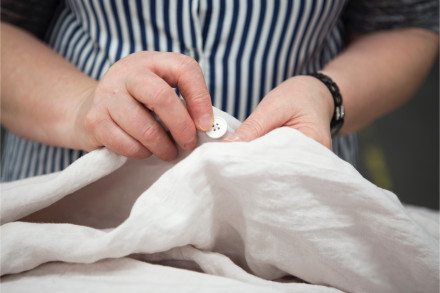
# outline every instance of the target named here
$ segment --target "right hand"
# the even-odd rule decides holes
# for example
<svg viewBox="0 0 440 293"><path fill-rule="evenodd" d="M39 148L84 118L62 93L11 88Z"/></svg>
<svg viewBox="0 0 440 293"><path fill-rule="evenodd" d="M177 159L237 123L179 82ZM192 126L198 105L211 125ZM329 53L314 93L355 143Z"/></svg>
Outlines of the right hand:
<svg viewBox="0 0 440 293"><path fill-rule="evenodd" d="M77 109L74 135L81 149L89 151L102 147L106 147L124 156L135 158L145 158L153 154L163 160L173 160L179 154L173 140L184 149L194 149L197 144L197 138L196 129L207 132L211 127L213 119L212 104L201 69L198 64L193 58L177 53L153 52L144 51L132 54L116 62L105 74L101 80L88 90ZM169 129L172 139L152 114L153 111ZM172 87L178 88L186 103L186 108Z"/></svg>

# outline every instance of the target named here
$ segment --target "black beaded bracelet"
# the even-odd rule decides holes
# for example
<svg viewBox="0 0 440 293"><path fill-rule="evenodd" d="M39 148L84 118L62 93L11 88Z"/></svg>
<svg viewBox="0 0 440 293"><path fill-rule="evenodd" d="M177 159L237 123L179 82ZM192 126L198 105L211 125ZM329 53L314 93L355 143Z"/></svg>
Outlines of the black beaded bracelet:
<svg viewBox="0 0 440 293"><path fill-rule="evenodd" d="M344 122L344 118L345 114L344 109L342 102L342 97L340 93L339 89L335 82L328 76L321 73L316 72L309 75L318 79L326 85L332 95L334 102L335 110L330 124L330 128L332 137L336 136L342 127Z"/></svg>

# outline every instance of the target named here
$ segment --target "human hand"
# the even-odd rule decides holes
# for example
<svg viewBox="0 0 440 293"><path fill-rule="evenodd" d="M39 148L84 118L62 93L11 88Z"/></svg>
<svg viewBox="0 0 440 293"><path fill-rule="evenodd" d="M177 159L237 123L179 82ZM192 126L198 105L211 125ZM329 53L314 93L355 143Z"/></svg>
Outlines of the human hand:
<svg viewBox="0 0 440 293"><path fill-rule="evenodd" d="M77 145L82 149L90 151L104 146L124 156L136 158L144 158L154 154L162 160L173 160L177 155L177 147L165 130L152 114L153 111L166 126L175 142L184 149L192 149L196 147L197 141L196 129L206 131L211 128L213 117L211 100L200 67L193 58L176 53L150 52L145 51L132 54L118 61L108 70L100 81L86 91L85 96L78 105L74 132ZM178 88L186 103L186 108L172 87Z"/></svg>
<svg viewBox="0 0 440 293"><path fill-rule="evenodd" d="M243 123L234 134L224 140L225 142L242 141L250 141L262 136L274 129L285 126L296 129L330 149L331 149L331 143L330 122L332 118L334 109L334 103L331 94L325 85L313 76L297 76L287 80L271 91L264 97L255 110Z"/></svg>

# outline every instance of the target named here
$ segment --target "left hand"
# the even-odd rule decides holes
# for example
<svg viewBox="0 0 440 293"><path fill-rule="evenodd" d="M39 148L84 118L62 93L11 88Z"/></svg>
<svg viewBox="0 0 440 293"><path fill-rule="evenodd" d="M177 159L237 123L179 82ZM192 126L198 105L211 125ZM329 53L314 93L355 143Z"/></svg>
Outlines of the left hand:
<svg viewBox="0 0 440 293"><path fill-rule="evenodd" d="M228 142L239 141L250 141L262 136L274 129L285 126L296 129L330 149L331 149L331 143L330 122L332 118L334 110L334 103L330 92L324 84L313 76L295 76L285 81L267 94L259 104L255 110L243 123L234 134L223 140Z"/></svg>

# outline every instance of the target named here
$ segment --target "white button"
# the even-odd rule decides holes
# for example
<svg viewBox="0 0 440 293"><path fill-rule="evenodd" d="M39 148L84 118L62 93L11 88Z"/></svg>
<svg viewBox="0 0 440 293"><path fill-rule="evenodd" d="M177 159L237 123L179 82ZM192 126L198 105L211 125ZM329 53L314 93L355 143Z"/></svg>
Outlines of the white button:
<svg viewBox="0 0 440 293"><path fill-rule="evenodd" d="M214 122L210 131L206 132L206 133L210 138L217 139L222 137L226 134L228 126L227 127L227 123L223 118L215 116L214 118Z"/></svg>

